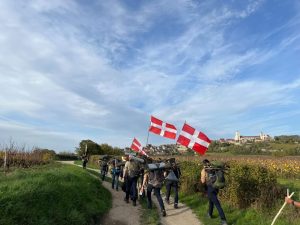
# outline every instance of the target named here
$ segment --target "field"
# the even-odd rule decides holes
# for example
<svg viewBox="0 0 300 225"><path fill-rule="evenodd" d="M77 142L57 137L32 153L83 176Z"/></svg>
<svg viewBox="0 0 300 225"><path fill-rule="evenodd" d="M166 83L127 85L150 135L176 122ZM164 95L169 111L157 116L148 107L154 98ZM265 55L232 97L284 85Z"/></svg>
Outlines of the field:
<svg viewBox="0 0 300 225"><path fill-rule="evenodd" d="M34 225L63 225L72 224L77 225L90 224L97 224L99 221L99 216L108 211L111 206L111 193L99 185L99 181L88 174L88 172L76 167L51 163L43 166L37 166L27 169L17 169L5 174L0 172L0 225L7 225L27 224Z"/></svg>

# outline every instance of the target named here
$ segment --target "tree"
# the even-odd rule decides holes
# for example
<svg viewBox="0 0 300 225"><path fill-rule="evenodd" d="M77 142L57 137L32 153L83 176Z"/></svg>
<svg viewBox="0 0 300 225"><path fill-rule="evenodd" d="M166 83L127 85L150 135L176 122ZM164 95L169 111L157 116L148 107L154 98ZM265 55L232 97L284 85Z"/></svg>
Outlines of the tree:
<svg viewBox="0 0 300 225"><path fill-rule="evenodd" d="M100 145L96 143L91 140L83 140L79 143L79 147L74 151L80 156L89 155L102 155L103 153L103 151Z"/></svg>

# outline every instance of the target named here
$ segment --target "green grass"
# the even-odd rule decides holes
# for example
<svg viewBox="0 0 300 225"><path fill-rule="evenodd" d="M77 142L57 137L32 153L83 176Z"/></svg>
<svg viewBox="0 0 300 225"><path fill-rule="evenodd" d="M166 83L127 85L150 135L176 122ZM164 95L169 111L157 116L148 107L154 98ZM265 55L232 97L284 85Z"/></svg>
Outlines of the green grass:
<svg viewBox="0 0 300 225"><path fill-rule="evenodd" d="M139 203L141 204L142 208L141 212L141 216L140 220L141 224L146 225L161 225L160 220L160 219L157 207L153 204L152 207L152 209L148 209L147 207L147 203L146 196L145 198L139 199Z"/></svg>
<svg viewBox="0 0 300 225"><path fill-rule="evenodd" d="M99 165L96 165L91 163L87 163L87 168L98 169L99 169ZM78 160L73 162L77 165L81 165L82 167L82 161L80 160Z"/></svg>
<svg viewBox="0 0 300 225"><path fill-rule="evenodd" d="M234 208L221 202L222 207L225 213L227 220L229 224L240 225L268 225L272 223L273 218L277 212L280 208L283 202L276 205L275 209L271 210L267 209L263 212L259 212L253 209L247 209L243 210ZM207 218L208 201L206 197L204 197L199 194L185 195L180 194L179 200L183 202L189 206L195 213L200 220L206 225L219 225L220 221L218 213L215 207L212 219ZM283 214L276 220L276 225L298 225L300 216L299 211L288 205L284 210Z"/></svg>
<svg viewBox="0 0 300 225"><path fill-rule="evenodd" d="M67 225L71 224L73 225L94 224L98 223L100 216L107 212L111 207L111 195L109 191L105 189L100 185L98 180L92 177L85 171L80 168L72 166L57 164L50 164L52 165L41 166L28 169L17 169L7 174L0 173L0 225Z"/></svg>

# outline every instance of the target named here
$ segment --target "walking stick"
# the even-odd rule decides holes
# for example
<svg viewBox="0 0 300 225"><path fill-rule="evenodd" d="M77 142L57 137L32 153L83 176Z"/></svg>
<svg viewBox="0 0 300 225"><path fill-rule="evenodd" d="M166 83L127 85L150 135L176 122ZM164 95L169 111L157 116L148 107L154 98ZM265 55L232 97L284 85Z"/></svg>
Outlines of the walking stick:
<svg viewBox="0 0 300 225"><path fill-rule="evenodd" d="M270 225L274 225L274 224L280 214L286 205L288 203L286 202L285 201L281 208L278 212L274 219L273 220L272 224ZM291 195L289 195L289 189L287 189L287 197L290 198L294 195L294 192L291 193Z"/></svg>

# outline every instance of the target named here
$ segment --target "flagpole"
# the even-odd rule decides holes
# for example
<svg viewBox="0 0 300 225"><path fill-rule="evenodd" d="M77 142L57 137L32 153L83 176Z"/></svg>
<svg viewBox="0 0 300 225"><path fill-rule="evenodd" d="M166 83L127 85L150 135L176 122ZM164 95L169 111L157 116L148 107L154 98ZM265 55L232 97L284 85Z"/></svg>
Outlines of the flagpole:
<svg viewBox="0 0 300 225"><path fill-rule="evenodd" d="M149 137L149 129L151 125L151 119L149 125L148 130L146 144L146 148L147 148Z"/></svg>

